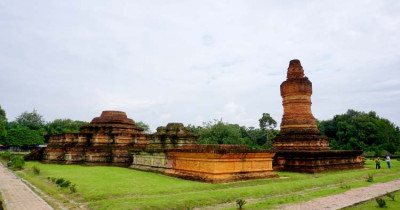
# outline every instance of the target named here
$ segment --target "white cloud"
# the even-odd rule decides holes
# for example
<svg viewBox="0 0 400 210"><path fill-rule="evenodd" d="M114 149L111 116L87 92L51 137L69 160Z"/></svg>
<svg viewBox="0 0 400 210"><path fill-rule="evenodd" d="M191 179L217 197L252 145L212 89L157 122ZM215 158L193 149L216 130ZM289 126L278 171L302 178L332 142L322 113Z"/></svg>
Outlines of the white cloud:
<svg viewBox="0 0 400 210"><path fill-rule="evenodd" d="M264 112L268 112L279 122L282 116L282 108L278 85L286 78L286 70L290 59L297 58L301 60L306 74L314 84L313 109L315 117L324 120L351 108L364 111L375 110L380 115L400 125L400 115L396 108L400 106L399 83L400 31L400 1L310 1L306 3L295 1L149 1L120 1L114 2L93 0L89 1L46 1L36 2L26 1L0 2L0 74L0 103L11 120L24 111L36 108L48 121L57 118L69 118L89 121L105 109L121 109L136 121L143 121L150 124L153 130L171 121L175 121L200 125L202 121L216 119L258 127L258 120Z"/></svg>

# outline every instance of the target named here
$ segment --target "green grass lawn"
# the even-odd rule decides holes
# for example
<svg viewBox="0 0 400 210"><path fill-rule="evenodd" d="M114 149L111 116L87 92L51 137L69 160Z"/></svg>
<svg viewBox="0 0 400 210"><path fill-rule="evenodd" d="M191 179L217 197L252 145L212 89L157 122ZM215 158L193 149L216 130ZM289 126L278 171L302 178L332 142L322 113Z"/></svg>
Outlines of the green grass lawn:
<svg viewBox="0 0 400 210"><path fill-rule="evenodd" d="M386 207L383 208L379 207L375 199L371 200L372 201L365 202L356 206L354 206L344 209L347 210L370 210L387 209L391 209L396 210L400 209L400 191L399 191L395 193L395 198L394 202L391 198L384 196L380 198L383 198L386 202Z"/></svg>
<svg viewBox="0 0 400 210"><path fill-rule="evenodd" d="M86 203L90 209L161 209L166 209L190 207L198 207L222 204L228 202L232 202L240 198L247 201L246 208L251 209L263 209L286 203L304 201L317 197L340 193L353 188L365 186L378 182L384 182L400 178L400 161L392 160L392 169L375 170L372 161L366 161L366 169L328 172L313 175L287 172L277 172L281 178L277 179L262 179L220 184L213 184L184 180L154 173L138 171L126 168L114 167L66 165L42 164L38 162L27 162L25 170L18 172L18 175L24 178L53 197L73 207L73 204L68 204L66 200L71 199L79 203ZM48 177L64 178L77 185L78 193L72 194L66 189L61 189L46 178ZM41 169L40 175L35 175L32 170L33 165ZM374 174L374 182L366 182L367 174ZM229 206L219 206L230 208Z"/></svg>

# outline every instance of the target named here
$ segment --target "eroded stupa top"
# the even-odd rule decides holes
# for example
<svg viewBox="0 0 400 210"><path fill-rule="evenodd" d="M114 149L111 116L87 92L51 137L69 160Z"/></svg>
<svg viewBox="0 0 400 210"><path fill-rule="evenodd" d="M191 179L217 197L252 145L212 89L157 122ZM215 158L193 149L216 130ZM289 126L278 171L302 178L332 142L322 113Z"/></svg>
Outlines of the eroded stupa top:
<svg viewBox="0 0 400 210"><path fill-rule="evenodd" d="M128 118L127 117L126 113L121 111L103 111L100 117L97 117L93 118L90 124L105 124L103 123L110 124L120 124L135 125L135 123L132 119Z"/></svg>
<svg viewBox="0 0 400 210"><path fill-rule="evenodd" d="M135 123L132 119L128 118L125 112L119 111L113 111L107 110L109 111L103 111L100 117L95 117L88 125L82 126L81 131L83 133L109 133L107 134L116 133L139 133L143 132L143 128L137 127Z"/></svg>
<svg viewBox="0 0 400 210"><path fill-rule="evenodd" d="M290 61L287 74L287 79L291 79L302 78L305 76L304 73L303 67L301 65L300 61L297 59L295 59Z"/></svg>

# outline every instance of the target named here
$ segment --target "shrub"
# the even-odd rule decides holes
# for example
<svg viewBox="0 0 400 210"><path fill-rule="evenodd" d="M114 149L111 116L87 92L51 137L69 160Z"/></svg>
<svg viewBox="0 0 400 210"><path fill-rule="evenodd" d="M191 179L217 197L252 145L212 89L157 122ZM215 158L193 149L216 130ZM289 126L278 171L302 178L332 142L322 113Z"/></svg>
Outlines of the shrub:
<svg viewBox="0 0 400 210"><path fill-rule="evenodd" d="M340 186L340 188L345 189L350 189L351 187L349 184L345 183L341 183Z"/></svg>
<svg viewBox="0 0 400 210"><path fill-rule="evenodd" d="M237 199L236 201L236 205L237 204L239 209L243 209L242 208L246 203L246 201L242 199Z"/></svg>
<svg viewBox="0 0 400 210"><path fill-rule="evenodd" d="M391 193L387 193L386 196L390 198L394 201L395 199L395 195L392 191Z"/></svg>
<svg viewBox="0 0 400 210"><path fill-rule="evenodd" d="M66 180L60 184L58 185L62 188L66 188L70 186L71 182Z"/></svg>
<svg viewBox="0 0 400 210"><path fill-rule="evenodd" d="M11 157L11 153L9 152L5 152L1 154L1 159L5 160L6 161L10 161Z"/></svg>
<svg viewBox="0 0 400 210"><path fill-rule="evenodd" d="M18 170L22 169L25 164L25 162L22 157L18 156L14 156L11 160L13 169L17 169Z"/></svg>
<svg viewBox="0 0 400 210"><path fill-rule="evenodd" d="M373 182L374 176L373 178L373 174L368 174L367 177L367 182Z"/></svg>
<svg viewBox="0 0 400 210"><path fill-rule="evenodd" d="M63 178L57 178L55 182L58 186L59 185L65 181Z"/></svg>
<svg viewBox="0 0 400 210"><path fill-rule="evenodd" d="M386 203L384 199L380 198L376 198L376 202L377 202L380 208L382 208L386 206Z"/></svg>
<svg viewBox="0 0 400 210"><path fill-rule="evenodd" d="M69 187L71 193L76 193L77 192L76 185L74 184Z"/></svg>
<svg viewBox="0 0 400 210"><path fill-rule="evenodd" d="M54 183L55 183L57 179L55 177L51 177L51 181Z"/></svg>
<svg viewBox="0 0 400 210"><path fill-rule="evenodd" d="M32 167L34 168L32 168L35 175L39 175L40 173L40 168L39 168L35 166Z"/></svg>

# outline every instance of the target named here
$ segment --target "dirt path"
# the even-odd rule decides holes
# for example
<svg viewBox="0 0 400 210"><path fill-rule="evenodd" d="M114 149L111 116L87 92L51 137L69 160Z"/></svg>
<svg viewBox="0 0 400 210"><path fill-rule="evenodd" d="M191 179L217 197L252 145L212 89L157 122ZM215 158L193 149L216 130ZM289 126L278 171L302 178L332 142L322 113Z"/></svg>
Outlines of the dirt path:
<svg viewBox="0 0 400 210"><path fill-rule="evenodd" d="M38 196L26 185L12 172L0 163L0 189L6 208L9 210L51 210L54 209L50 206L42 199Z"/></svg>
<svg viewBox="0 0 400 210"><path fill-rule="evenodd" d="M396 180L390 182L373 184L367 187L364 187L352 189L344 193L335 195L318 198L309 201L296 204L292 204L280 206L276 209L293 210L304 210L302 209L313 210L322 209L326 210L335 209L339 209L350 206L378 197L387 193L395 191L400 190L400 180Z"/></svg>

